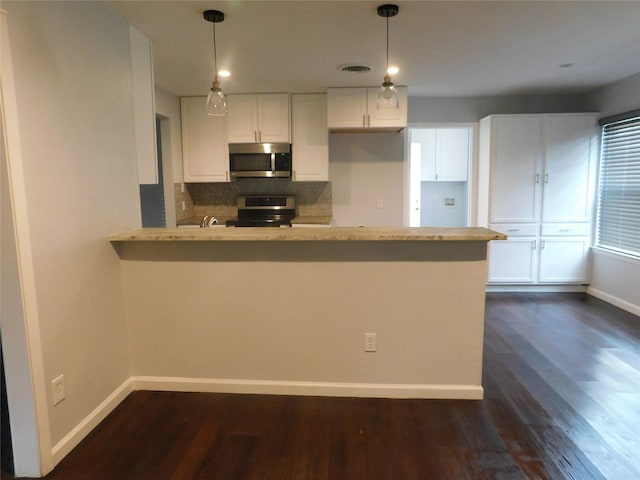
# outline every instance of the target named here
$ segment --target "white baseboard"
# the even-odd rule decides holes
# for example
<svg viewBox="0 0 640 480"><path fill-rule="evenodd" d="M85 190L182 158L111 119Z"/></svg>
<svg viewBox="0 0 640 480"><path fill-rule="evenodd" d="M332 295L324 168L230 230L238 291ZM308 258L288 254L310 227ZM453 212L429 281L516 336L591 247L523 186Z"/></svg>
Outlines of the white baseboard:
<svg viewBox="0 0 640 480"><path fill-rule="evenodd" d="M131 378L133 390L147 390L193 392L260 394L313 396L363 397L380 398L458 399L477 400L483 399L483 388L479 385L432 385L410 384L376 384L282 381L259 380L217 379L181 378L165 377L137 376Z"/></svg>
<svg viewBox="0 0 640 480"><path fill-rule="evenodd" d="M587 291L587 285L511 285L487 284L485 291L488 292L521 292L540 293L559 292L582 293Z"/></svg>
<svg viewBox="0 0 640 480"><path fill-rule="evenodd" d="M52 452L53 460L56 465L74 448L103 420L133 391L131 378L129 378L111 394L83 420L52 448Z"/></svg>
<svg viewBox="0 0 640 480"><path fill-rule="evenodd" d="M640 316L640 306L631 303L614 296L602 291L592 287L587 288L587 293L606 302L616 306L633 314Z"/></svg>

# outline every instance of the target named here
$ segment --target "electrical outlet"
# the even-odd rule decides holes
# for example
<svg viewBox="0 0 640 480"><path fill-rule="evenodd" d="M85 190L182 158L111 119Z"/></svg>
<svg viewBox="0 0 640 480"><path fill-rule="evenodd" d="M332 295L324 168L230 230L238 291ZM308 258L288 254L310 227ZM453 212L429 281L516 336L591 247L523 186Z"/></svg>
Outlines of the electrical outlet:
<svg viewBox="0 0 640 480"><path fill-rule="evenodd" d="M374 333L365 333L365 343L364 348L365 352L376 352L376 334Z"/></svg>
<svg viewBox="0 0 640 480"><path fill-rule="evenodd" d="M384 208L384 199L382 198L378 198L377 201L377 208L380 209Z"/></svg>
<svg viewBox="0 0 640 480"><path fill-rule="evenodd" d="M60 375L52 381L52 395L54 406L57 405L65 399L64 382L64 376Z"/></svg>

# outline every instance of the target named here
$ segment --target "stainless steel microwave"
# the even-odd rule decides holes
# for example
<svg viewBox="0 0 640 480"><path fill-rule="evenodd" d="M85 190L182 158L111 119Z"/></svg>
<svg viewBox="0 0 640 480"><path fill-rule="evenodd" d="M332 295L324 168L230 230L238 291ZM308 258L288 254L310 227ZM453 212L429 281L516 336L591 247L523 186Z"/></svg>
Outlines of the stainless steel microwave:
<svg viewBox="0 0 640 480"><path fill-rule="evenodd" d="M248 143L244 144L229 144L229 151L230 173L231 177L291 177L292 164L291 149L291 145L284 143Z"/></svg>

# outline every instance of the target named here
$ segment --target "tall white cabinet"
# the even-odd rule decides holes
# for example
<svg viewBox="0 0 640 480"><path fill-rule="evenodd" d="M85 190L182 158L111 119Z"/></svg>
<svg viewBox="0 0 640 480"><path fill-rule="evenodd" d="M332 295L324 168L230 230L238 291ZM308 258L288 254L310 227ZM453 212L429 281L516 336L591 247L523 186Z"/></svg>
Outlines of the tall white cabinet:
<svg viewBox="0 0 640 480"><path fill-rule="evenodd" d="M206 97L181 97L181 106L182 136L184 182L228 182L230 178L229 173L229 153L226 134L227 122L227 116L213 116L207 115L205 109Z"/></svg>
<svg viewBox="0 0 640 480"><path fill-rule="evenodd" d="M292 108L292 123L293 181L328 181L329 144L326 113L327 111L326 94L293 94L291 98Z"/></svg>
<svg viewBox="0 0 640 480"><path fill-rule="evenodd" d="M591 234L596 164L598 148L597 119L594 114L542 114L538 115L494 115L480 121L480 136L478 224L508 234L509 240L500 242L491 242L489 252L489 282L496 284L583 284L588 282L588 256Z"/></svg>

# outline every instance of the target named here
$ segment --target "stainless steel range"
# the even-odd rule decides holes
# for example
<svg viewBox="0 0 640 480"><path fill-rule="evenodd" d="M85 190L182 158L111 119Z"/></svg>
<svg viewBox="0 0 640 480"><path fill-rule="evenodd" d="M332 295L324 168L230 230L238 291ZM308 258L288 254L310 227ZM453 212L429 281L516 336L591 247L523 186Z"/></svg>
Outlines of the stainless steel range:
<svg viewBox="0 0 640 480"><path fill-rule="evenodd" d="M237 218L226 221L226 227L272 227L291 226L291 221L295 216L295 196L291 195L252 195L248 196L239 196L237 200L238 212Z"/></svg>

